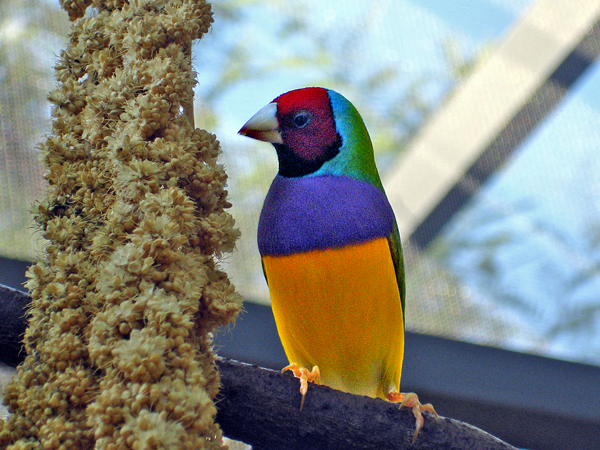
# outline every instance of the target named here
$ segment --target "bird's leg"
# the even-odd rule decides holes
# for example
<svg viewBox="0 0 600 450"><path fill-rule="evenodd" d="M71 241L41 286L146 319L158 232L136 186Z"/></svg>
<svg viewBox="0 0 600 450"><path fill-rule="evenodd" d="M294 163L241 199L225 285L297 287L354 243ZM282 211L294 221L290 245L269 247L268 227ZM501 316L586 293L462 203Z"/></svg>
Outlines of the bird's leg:
<svg viewBox="0 0 600 450"><path fill-rule="evenodd" d="M302 396L300 411L303 408L304 402L308 387L308 382L320 383L320 372L318 366L314 366L310 372L306 367L301 367L296 363L292 363L281 370L284 372L290 369L295 377L300 379L300 392Z"/></svg>
<svg viewBox="0 0 600 450"><path fill-rule="evenodd" d="M390 391L386 394L386 399L391 402L400 403L400 407L410 407L416 420L415 431L413 438L413 443L415 442L419 432L424 423L422 412L425 411L432 413L438 418L438 415L431 403L426 404L424 405L420 403L418 396L414 393L402 393Z"/></svg>

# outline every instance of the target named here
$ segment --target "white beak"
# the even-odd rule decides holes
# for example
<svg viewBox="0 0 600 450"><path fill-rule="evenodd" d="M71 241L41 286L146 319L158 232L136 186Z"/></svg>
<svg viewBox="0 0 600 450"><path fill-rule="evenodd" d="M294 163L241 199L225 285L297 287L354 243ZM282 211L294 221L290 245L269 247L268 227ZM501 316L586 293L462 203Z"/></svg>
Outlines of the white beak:
<svg viewBox="0 0 600 450"><path fill-rule="evenodd" d="M261 109L249 119L239 131L238 133L245 136L259 140L274 143L283 144L283 140L279 128L279 124L276 116L277 114L277 103L270 103Z"/></svg>

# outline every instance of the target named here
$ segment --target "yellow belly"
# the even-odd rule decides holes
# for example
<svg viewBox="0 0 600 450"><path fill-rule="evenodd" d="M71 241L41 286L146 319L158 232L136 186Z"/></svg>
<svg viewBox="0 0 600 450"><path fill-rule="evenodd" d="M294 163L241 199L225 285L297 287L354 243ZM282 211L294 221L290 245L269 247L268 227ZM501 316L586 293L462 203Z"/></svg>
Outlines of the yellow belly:
<svg viewBox="0 0 600 450"><path fill-rule="evenodd" d="M322 384L354 394L382 397L390 389L398 391L403 358L404 338L403 316L398 285L387 239L381 238L366 243L321 251L313 251L286 256L263 256L263 264L270 291L273 311L282 343L289 361L310 368L316 364L320 367Z"/></svg>

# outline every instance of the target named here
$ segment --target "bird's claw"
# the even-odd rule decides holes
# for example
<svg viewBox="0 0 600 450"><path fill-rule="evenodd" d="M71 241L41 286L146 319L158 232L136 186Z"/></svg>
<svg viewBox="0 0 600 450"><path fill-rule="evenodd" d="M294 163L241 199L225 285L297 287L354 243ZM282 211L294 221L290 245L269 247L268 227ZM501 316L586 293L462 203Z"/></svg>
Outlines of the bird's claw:
<svg viewBox="0 0 600 450"><path fill-rule="evenodd" d="M415 431L413 437L413 444L416 440L419 432L422 428L424 424L424 419L422 414L423 410L434 414L437 419L439 417L432 404L431 403L425 404L421 404L416 393L409 393L389 392L385 395L389 402L400 403L400 408L405 407L411 408L416 421L415 426Z"/></svg>
<svg viewBox="0 0 600 450"><path fill-rule="evenodd" d="M288 370L291 370L295 377L300 380L300 392L302 396L300 410L302 410L304 403L308 387L308 382L320 383L320 371L318 366L313 366L312 370L309 371L306 367L300 367L297 363L293 363L281 369L283 373Z"/></svg>

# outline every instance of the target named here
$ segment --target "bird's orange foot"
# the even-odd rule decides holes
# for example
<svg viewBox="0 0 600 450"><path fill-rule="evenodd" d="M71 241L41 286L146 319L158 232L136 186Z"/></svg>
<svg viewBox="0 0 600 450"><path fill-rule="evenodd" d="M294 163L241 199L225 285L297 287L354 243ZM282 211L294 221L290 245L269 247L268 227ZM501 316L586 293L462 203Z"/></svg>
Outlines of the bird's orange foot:
<svg viewBox="0 0 600 450"><path fill-rule="evenodd" d="M416 420L415 431L413 438L413 443L415 442L419 432L424 423L422 412L425 411L432 413L438 418L438 415L431 403L426 404L424 405L420 403L418 396L414 393L410 393L388 392L386 395L387 400L391 402L397 403L401 402L400 407L407 407L411 408Z"/></svg>
<svg viewBox="0 0 600 450"><path fill-rule="evenodd" d="M281 370L284 372L288 370L292 371L295 377L300 379L300 392L302 396L300 411L303 408L304 402L308 387L308 382L320 383L320 372L318 366L314 366L310 372L306 367L301 367L296 363L292 363Z"/></svg>

